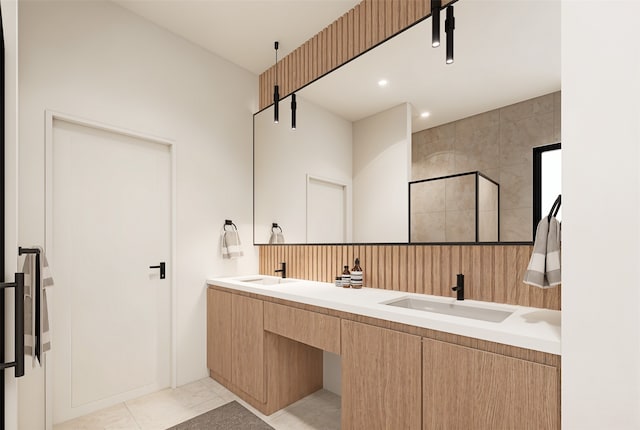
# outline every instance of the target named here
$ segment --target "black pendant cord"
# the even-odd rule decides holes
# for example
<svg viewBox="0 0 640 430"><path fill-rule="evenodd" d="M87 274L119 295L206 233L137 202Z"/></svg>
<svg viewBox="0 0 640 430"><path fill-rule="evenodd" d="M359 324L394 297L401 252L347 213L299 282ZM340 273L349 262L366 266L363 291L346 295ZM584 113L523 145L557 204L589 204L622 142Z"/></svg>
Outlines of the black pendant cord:
<svg viewBox="0 0 640 430"><path fill-rule="evenodd" d="M275 54L275 63L274 86L274 93L273 97L274 107L274 123L279 123L279 99L280 101L279 87L277 83L278 73L278 56L279 42L275 40L274 44Z"/></svg>

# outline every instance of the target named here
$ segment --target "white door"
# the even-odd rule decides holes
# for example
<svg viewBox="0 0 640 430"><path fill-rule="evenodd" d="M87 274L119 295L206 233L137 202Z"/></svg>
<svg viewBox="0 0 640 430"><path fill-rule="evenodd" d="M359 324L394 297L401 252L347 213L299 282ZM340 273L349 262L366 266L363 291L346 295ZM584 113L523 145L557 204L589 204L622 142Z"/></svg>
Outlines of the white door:
<svg viewBox="0 0 640 430"><path fill-rule="evenodd" d="M307 243L344 243L346 239L346 185L331 180L316 178L308 175L307 186Z"/></svg>
<svg viewBox="0 0 640 430"><path fill-rule="evenodd" d="M171 153L168 145L111 131L54 119L50 166L51 220L47 223L52 227L51 243L47 244L55 281L52 328L53 392L53 422L57 423L170 385L171 279ZM159 270L148 267L166 261L167 277L160 280Z"/></svg>

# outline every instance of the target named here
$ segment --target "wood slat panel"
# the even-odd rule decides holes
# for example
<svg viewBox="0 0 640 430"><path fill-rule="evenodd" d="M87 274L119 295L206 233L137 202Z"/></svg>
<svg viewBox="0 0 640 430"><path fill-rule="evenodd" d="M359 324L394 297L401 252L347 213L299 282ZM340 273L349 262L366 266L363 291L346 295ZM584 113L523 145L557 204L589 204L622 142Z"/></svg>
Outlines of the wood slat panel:
<svg viewBox="0 0 640 430"><path fill-rule="evenodd" d="M318 77L335 69L381 42L430 15L430 0L364 0L279 61L277 81L280 86L280 93L282 98L304 86ZM259 78L259 109L265 108L272 103L272 93L275 80L274 65L262 73ZM443 7L453 0L443 0Z"/></svg>
<svg viewBox="0 0 640 430"><path fill-rule="evenodd" d="M451 287L455 282L457 272L465 274L465 297L469 299L559 310L561 306L560 296L562 288L540 289L523 284L522 280L532 251L531 245L343 245L260 245L259 274L273 275L280 262L287 262L288 277L333 283L336 275L341 274L344 265L353 266L355 258L359 257L364 273L364 287L414 292L441 296L454 297Z"/></svg>

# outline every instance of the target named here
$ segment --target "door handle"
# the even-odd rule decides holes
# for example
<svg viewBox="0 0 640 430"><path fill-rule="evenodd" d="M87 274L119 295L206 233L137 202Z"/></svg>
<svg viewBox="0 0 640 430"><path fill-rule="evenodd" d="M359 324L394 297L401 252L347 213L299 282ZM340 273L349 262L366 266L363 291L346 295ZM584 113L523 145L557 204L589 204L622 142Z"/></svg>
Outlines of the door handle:
<svg viewBox="0 0 640 430"><path fill-rule="evenodd" d="M149 266L150 269L160 269L160 279L165 279L166 275L166 263L164 262L160 262L159 265L153 266Z"/></svg>

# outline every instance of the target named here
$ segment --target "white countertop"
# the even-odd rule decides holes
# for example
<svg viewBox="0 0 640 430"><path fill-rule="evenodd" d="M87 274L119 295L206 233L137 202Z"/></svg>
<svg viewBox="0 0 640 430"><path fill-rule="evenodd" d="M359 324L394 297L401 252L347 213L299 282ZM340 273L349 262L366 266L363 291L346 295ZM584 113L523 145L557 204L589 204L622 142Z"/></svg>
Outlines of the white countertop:
<svg viewBox="0 0 640 430"><path fill-rule="evenodd" d="M513 311L503 322L493 322L390 306L383 303L406 297L425 298L444 303L456 303L455 298L442 297L372 288L353 289L337 287L333 284L287 278L287 283L268 285L245 282L243 280L274 277L260 275L210 279L207 283L232 289L321 307L405 324L544 352L561 355L561 312L551 310L468 300L461 302L464 306Z"/></svg>

